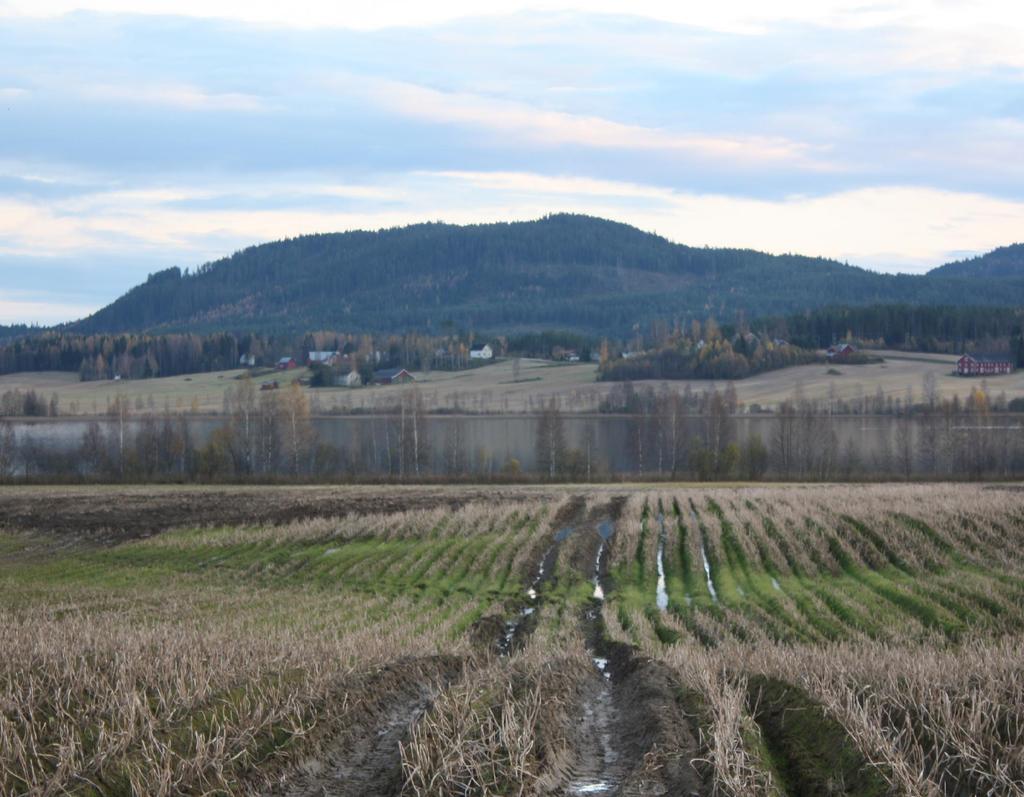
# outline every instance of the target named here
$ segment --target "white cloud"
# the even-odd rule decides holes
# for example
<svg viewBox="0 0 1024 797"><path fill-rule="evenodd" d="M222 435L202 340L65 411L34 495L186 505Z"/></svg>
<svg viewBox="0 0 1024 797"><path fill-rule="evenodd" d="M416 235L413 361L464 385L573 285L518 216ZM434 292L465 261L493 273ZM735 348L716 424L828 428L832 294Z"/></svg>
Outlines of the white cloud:
<svg viewBox="0 0 1024 797"><path fill-rule="evenodd" d="M100 85L84 86L79 93L87 99L107 102L140 104L162 106L188 111L224 111L251 112L264 110L265 106L261 98L250 94L229 92L225 93L209 93L198 87L179 84L154 84L150 85Z"/></svg>
<svg viewBox="0 0 1024 797"><path fill-rule="evenodd" d="M450 93L398 81L370 81L339 78L335 84L347 91L360 91L368 100L393 113L416 119L442 124L462 124L503 134L511 140L521 142L525 139L539 146L570 145L606 149L660 151L747 165L753 163L786 164L821 170L832 168L816 158L808 145L779 137L693 134L622 123L598 117L540 109L524 103L460 92Z"/></svg>
<svg viewBox="0 0 1024 797"><path fill-rule="evenodd" d="M84 317L97 309L93 305L54 301L46 298L28 299L15 298L9 295L0 294L0 324L31 324L50 325Z"/></svg>
<svg viewBox="0 0 1024 797"><path fill-rule="evenodd" d="M460 223L533 219L550 212L567 211L588 213L624 221L689 245L748 247L776 253L790 252L831 257L882 270L922 271L967 251L983 251L1018 240L1024 224L1024 203L973 194L914 187L881 186L812 197L791 197L777 201L673 191L664 187L575 177L512 172L447 171L395 176L391 182L364 186L290 182L264 186L267 196L293 193L306 198L300 207L269 205L256 210L232 208L230 195L188 187L109 192L50 203L0 199L0 253L37 255L162 252L169 263L197 263L245 245L303 234L401 225L431 219ZM333 210L320 199L339 195L364 200L356 209ZM179 205L181 199L212 199L199 209Z"/></svg>

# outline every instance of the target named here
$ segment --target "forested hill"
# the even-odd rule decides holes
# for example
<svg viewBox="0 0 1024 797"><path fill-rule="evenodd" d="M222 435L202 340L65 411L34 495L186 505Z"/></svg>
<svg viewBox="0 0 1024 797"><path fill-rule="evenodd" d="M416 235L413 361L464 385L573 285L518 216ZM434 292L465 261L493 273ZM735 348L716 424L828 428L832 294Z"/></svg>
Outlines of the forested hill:
<svg viewBox="0 0 1024 797"><path fill-rule="evenodd" d="M0 325L0 343L30 334L34 331L37 331L36 328L26 325L14 325L10 326Z"/></svg>
<svg viewBox="0 0 1024 797"><path fill-rule="evenodd" d="M791 313L828 305L897 302L916 304L1003 304L1024 302L1024 282L994 285L968 279L878 274L830 260L792 255L775 256L749 250L687 247L620 223L579 215L553 215L536 221L463 226L432 223L379 231L313 235L252 247L188 273L174 268L156 274L104 309L67 327L77 332L166 331L297 331L326 328L368 332L439 331L452 327L495 333L544 328L568 329L597 334L623 335L652 319L729 318L740 308L750 317Z"/></svg>
<svg viewBox="0 0 1024 797"><path fill-rule="evenodd" d="M1000 247L986 254L973 258L946 264L929 271L930 276L949 277L997 278L1024 279L1024 244L1018 243L1008 246Z"/></svg>

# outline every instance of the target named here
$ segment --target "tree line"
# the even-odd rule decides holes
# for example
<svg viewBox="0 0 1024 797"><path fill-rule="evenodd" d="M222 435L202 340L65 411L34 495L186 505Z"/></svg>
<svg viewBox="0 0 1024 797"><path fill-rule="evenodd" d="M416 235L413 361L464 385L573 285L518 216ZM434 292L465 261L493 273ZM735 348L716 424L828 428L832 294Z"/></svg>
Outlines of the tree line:
<svg viewBox="0 0 1024 797"><path fill-rule="evenodd" d="M787 338L799 345L811 348L821 348L846 340L876 347L940 353L959 353L973 351L1011 353L1019 365L1024 365L1024 350L1021 333L1024 311L1019 307L985 307L971 306L887 304L862 307L829 307L779 318L761 320L758 326L777 336Z"/></svg>
<svg viewBox="0 0 1024 797"><path fill-rule="evenodd" d="M715 480L829 480L1019 478L1024 472L1024 423L1001 412L999 405L979 385L964 399L941 399L929 391L894 402L891 418L866 422L851 434L850 418L836 413L830 401L806 398L798 391L773 414L759 418L743 412L732 387L682 392L623 384L615 400L622 401L614 430L593 416L585 423L565 412L557 397L549 399L534 417L533 462L527 464L473 442L467 418L453 417L434 425L418 390L404 391L387 410L349 424L345 439L332 443L317 434L306 395L297 385L281 391L259 391L246 379L230 389L222 419L211 431L183 413L132 413L125 398L111 402L106 420L89 422L77 444L62 446L26 427L0 420L0 478L51 480L234 482L290 480L355 482L370 480L396 481L465 480L600 481L629 478Z"/></svg>
<svg viewBox="0 0 1024 797"><path fill-rule="evenodd" d="M611 358L606 345L602 347L599 371L599 379L610 381L665 379L740 379L757 373L816 361L815 353L764 333L758 334L741 324L734 330L723 331L714 319L708 319L703 325L695 320L686 328L676 325L672 332L667 332L667 326L654 325L649 344L638 337L632 350L617 358Z"/></svg>
<svg viewBox="0 0 1024 797"><path fill-rule="evenodd" d="M121 379L141 379L234 369L242 366L241 356L251 356L257 367L272 367L279 358L291 357L304 365L309 351L337 351L346 355L345 374L353 368L360 370L399 366L423 371L468 368L471 364L469 352L474 342L491 342L499 354L509 353L509 343L505 337L483 338L462 330L439 335L410 334L379 336L322 330L296 335L235 334L231 333L150 335L146 334L86 335L65 331L46 331L0 345L0 374L47 371L76 372L82 381ZM560 336L552 334L551 341L561 340Z"/></svg>

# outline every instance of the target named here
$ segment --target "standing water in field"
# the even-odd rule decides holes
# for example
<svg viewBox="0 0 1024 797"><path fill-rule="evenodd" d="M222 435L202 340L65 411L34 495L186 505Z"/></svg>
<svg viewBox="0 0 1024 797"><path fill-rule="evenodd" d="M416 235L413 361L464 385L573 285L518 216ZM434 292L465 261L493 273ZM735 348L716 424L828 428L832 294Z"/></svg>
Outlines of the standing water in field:
<svg viewBox="0 0 1024 797"><path fill-rule="evenodd" d="M592 597L597 600L602 601L605 599L603 588L600 582L600 563L604 548L604 544L603 540L598 549L595 565L594 586Z"/></svg>
<svg viewBox="0 0 1024 797"><path fill-rule="evenodd" d="M667 539L664 514L662 512L659 516L659 523L660 527L659 540L657 555L657 566L658 576L656 598L657 608L664 613L668 607L668 598L666 584L666 579L664 565L664 550Z"/></svg>
<svg viewBox="0 0 1024 797"><path fill-rule="evenodd" d="M575 774L567 785L566 795L602 795L618 793L622 780L620 753L615 747L616 727L620 719L618 709L613 698L611 663L608 657L595 649L595 642L589 645L594 665L601 676L601 681L584 706L583 726L588 729L587 737L590 741ZM601 580L601 566L607 542L614 533L614 524L609 520L599 524L597 529L601 539L595 560L593 600L602 602L605 596ZM593 605L587 609L587 623L600 624L600 608Z"/></svg>
<svg viewBox="0 0 1024 797"><path fill-rule="evenodd" d="M601 563L601 558L604 552L605 544L610 537L614 534L614 525L610 520L606 520L599 523L597 529L602 541L598 549L595 564L594 585L593 598L600 601L604 600L604 591L600 581Z"/></svg>
<svg viewBox="0 0 1024 797"><path fill-rule="evenodd" d="M703 537L703 532L701 532L701 551L707 586L709 592L713 601L717 604L718 600L717 593L713 582L709 560L707 553L706 544ZM700 531L699 519L694 511L693 516L695 528Z"/></svg>
<svg viewBox="0 0 1024 797"><path fill-rule="evenodd" d="M567 526L556 532L554 541L541 557L536 574L525 594L530 602L521 609L518 615L513 619L506 621L504 635L499 645L500 651L504 655L511 653L515 638L521 626L536 610L536 606L539 596L538 588L543 580L548 568L552 566L559 546L573 531L575 527Z"/></svg>
<svg viewBox="0 0 1024 797"><path fill-rule="evenodd" d="M705 571L707 586L713 601L717 603L718 599L717 593L712 579L710 566L705 545L702 539L701 547L703 562L703 566Z"/></svg>

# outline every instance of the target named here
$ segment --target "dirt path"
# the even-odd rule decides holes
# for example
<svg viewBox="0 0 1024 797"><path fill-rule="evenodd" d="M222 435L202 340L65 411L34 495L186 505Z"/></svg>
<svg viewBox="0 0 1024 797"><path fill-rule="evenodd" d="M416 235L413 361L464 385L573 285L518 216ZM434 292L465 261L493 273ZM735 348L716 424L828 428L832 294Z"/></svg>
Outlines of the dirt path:
<svg viewBox="0 0 1024 797"><path fill-rule="evenodd" d="M456 660L439 658L401 670L387 668L365 685L363 692L366 704L323 749L322 753L300 762L294 770L282 777L263 797L396 797L402 793L403 779L400 744L407 740L411 726L427 711L439 692L458 678L461 670Z"/></svg>
<svg viewBox="0 0 1024 797"><path fill-rule="evenodd" d="M596 584L592 603L583 612L579 621L595 666L578 707L575 766L563 793L568 797L583 795L615 795L621 797L645 797L649 795L700 795L709 793L707 782L692 762L700 757L698 733L684 692L667 666L638 655L630 646L610 641L606 637L601 614L605 585L607 541L613 533L622 502L614 501L592 513L587 522L590 533L578 539L574 561L584 565Z"/></svg>

